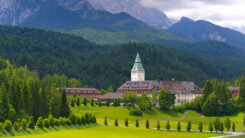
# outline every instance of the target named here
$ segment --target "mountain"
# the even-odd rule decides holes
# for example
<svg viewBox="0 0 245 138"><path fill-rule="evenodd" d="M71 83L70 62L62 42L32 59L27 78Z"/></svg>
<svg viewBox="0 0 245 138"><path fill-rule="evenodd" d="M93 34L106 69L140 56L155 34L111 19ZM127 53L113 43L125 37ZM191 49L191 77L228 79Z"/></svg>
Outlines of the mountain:
<svg viewBox="0 0 245 138"><path fill-rule="evenodd" d="M32 70L36 70L42 78L43 77L48 74L52 74L56 73L60 74L64 74L70 78L75 78L80 79L83 85L87 84L91 87L106 88L110 85L113 85L115 89L130 78L130 73L137 51L141 54L143 64L146 71L146 79L151 80L161 79L162 80L170 80L174 78L178 80L195 81L198 85L203 85L207 79L215 78L224 79L229 79L238 76L245 64L234 59L234 63L240 66L234 66L228 62L225 65L225 69L222 65L217 65L209 60L186 51L174 48L170 48L165 46L158 46L145 43L130 43L117 46L100 46L78 37L72 35L36 29L31 29L23 27L0 26L0 54L5 58L10 60L10 62L18 66L23 66L25 65Z"/></svg>
<svg viewBox="0 0 245 138"><path fill-rule="evenodd" d="M40 28L48 30L67 32L79 36L81 36L90 41L102 44L117 44L126 43L130 41L145 42L151 42L162 41L166 42L171 41L188 41L170 33L164 30L154 28L149 26L141 21L136 19L128 14L124 12L113 14L104 10L96 10L90 2L86 0L29 0L24 2L17 0L9 1L11 0L5 0L1 1L0 10L0 20L2 20L2 24L15 25L19 25L36 28Z"/></svg>
<svg viewBox="0 0 245 138"><path fill-rule="evenodd" d="M237 31L219 26L203 20L194 21L188 18L184 17L180 20L180 21L168 28L168 31L175 34L188 39L196 41L214 40L228 43L239 48L244 49L245 49L245 35Z"/></svg>
<svg viewBox="0 0 245 138"><path fill-rule="evenodd" d="M95 9L100 10L104 10L113 13L119 13L124 12L129 14L135 18L142 21L147 24L154 27L159 28L166 28L172 25L172 21L166 16L166 14L159 10L154 8L149 8L142 5L141 0L88 0L93 6ZM66 1L68 0L64 0L62 1Z"/></svg>

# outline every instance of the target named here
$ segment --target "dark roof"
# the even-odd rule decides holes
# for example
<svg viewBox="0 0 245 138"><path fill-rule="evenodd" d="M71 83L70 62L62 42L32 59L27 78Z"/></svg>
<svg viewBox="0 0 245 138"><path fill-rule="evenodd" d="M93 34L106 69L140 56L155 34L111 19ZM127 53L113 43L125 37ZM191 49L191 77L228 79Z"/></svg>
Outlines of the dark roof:
<svg viewBox="0 0 245 138"><path fill-rule="evenodd" d="M122 97L123 93L120 93L111 92L107 93L98 99L122 99Z"/></svg>
<svg viewBox="0 0 245 138"><path fill-rule="evenodd" d="M100 91L98 89L94 88L65 88L65 90L75 90L88 91Z"/></svg>
<svg viewBox="0 0 245 138"><path fill-rule="evenodd" d="M121 86L117 89L120 90L127 91L142 90L153 90L155 89L160 90L160 85L159 81L128 81L126 82Z"/></svg>

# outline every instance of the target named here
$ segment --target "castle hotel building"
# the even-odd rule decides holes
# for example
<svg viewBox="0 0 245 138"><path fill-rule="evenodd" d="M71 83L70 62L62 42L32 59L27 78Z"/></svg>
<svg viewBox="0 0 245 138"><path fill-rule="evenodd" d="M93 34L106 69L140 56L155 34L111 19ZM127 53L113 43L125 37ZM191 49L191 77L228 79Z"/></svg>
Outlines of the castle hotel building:
<svg viewBox="0 0 245 138"><path fill-rule="evenodd" d="M134 93L140 94L144 92L151 96L151 93L156 89L159 93L161 89L166 89L170 90L171 94L174 94L176 98L175 104L180 104L193 101L197 96L201 96L202 92L200 88L194 82L180 81L169 81L149 80L145 80L145 71L142 64L139 53L138 52L136 57L135 62L131 71L131 81L128 81L123 84L117 89L117 93L132 92L136 92Z"/></svg>

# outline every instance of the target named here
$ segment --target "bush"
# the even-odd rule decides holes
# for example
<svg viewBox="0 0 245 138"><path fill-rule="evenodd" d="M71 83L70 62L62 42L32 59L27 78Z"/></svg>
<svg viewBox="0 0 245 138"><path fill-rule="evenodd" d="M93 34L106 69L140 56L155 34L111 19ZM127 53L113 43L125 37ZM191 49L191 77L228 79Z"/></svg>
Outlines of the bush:
<svg viewBox="0 0 245 138"><path fill-rule="evenodd" d="M17 130L18 130L19 124L18 122L14 122L13 125L14 129Z"/></svg>
<svg viewBox="0 0 245 138"><path fill-rule="evenodd" d="M139 125L139 122L137 118L136 122L136 126L138 129Z"/></svg>
<svg viewBox="0 0 245 138"><path fill-rule="evenodd" d="M81 119L81 124L84 125L86 124L86 121L85 116L82 116Z"/></svg>
<svg viewBox="0 0 245 138"><path fill-rule="evenodd" d="M24 117L21 121L21 124L20 125L22 126L23 130L26 130L27 126L27 121Z"/></svg>
<svg viewBox="0 0 245 138"><path fill-rule="evenodd" d="M34 122L34 118L31 116L29 119L28 126L29 128L34 129L35 125Z"/></svg>
<svg viewBox="0 0 245 138"><path fill-rule="evenodd" d="M54 119L54 124L55 126L59 126L60 124L59 119L54 118L56 119Z"/></svg>
<svg viewBox="0 0 245 138"><path fill-rule="evenodd" d="M55 123L54 122L54 118L51 114L49 117L49 125L52 127L54 127Z"/></svg>
<svg viewBox="0 0 245 138"><path fill-rule="evenodd" d="M138 108L135 109L131 108L130 113L130 115L137 116L143 116L143 115L142 111Z"/></svg>
<svg viewBox="0 0 245 138"><path fill-rule="evenodd" d="M49 119L44 119L43 122L44 127L49 128L50 124L49 123Z"/></svg>
<svg viewBox="0 0 245 138"><path fill-rule="evenodd" d="M191 122L189 121L187 125L187 131L190 132L191 130Z"/></svg>
<svg viewBox="0 0 245 138"><path fill-rule="evenodd" d="M114 123L117 128L118 126L118 120L116 119Z"/></svg>
<svg viewBox="0 0 245 138"><path fill-rule="evenodd" d="M147 120L146 123L146 128L149 129L149 120Z"/></svg>
<svg viewBox="0 0 245 138"><path fill-rule="evenodd" d="M66 124L66 125L70 126L72 123L70 119L65 119L66 121L65 120Z"/></svg>
<svg viewBox="0 0 245 138"><path fill-rule="evenodd" d="M185 111L186 110L184 105L179 105L175 106L171 106L170 108L172 111L184 113Z"/></svg>
<svg viewBox="0 0 245 138"><path fill-rule="evenodd" d="M60 118L57 120L59 120L59 124L63 126L67 125L66 124L66 120L62 117L58 117Z"/></svg>
<svg viewBox="0 0 245 138"><path fill-rule="evenodd" d="M11 121L7 120L6 120L4 124L4 129L8 132L10 132L12 129L12 125Z"/></svg>
<svg viewBox="0 0 245 138"><path fill-rule="evenodd" d="M43 118L41 117L39 117L37 121L36 126L41 129L43 128Z"/></svg>
<svg viewBox="0 0 245 138"><path fill-rule="evenodd" d="M125 122L125 126L128 127L128 119L126 118Z"/></svg>
<svg viewBox="0 0 245 138"><path fill-rule="evenodd" d="M73 125L75 125L77 122L76 118L77 120L77 117L73 114L72 113L69 117L70 120Z"/></svg>
<svg viewBox="0 0 245 138"><path fill-rule="evenodd" d="M105 115L104 125L107 126L107 117Z"/></svg>

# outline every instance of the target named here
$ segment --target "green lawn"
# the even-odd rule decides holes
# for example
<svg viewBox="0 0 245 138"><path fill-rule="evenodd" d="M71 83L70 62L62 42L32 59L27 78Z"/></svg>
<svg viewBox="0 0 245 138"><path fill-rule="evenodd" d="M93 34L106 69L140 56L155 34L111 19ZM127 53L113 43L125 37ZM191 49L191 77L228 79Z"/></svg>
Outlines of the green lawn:
<svg viewBox="0 0 245 138"><path fill-rule="evenodd" d="M135 120L138 119L140 120L140 126L143 127L145 126L145 122L148 118L150 121L150 127L152 127L156 128L157 122L159 119L161 126L161 127L165 127L167 120L169 120L172 128L176 129L178 121L180 121L183 129L186 129L187 124L188 120L192 122L192 130L197 130L199 122L203 122L204 128L204 130L208 130L208 125L210 121L214 121L217 117L206 117L194 111L190 111L184 114L185 113L178 113L171 111L162 111L158 109L153 109L149 111L144 112L142 117L138 117L129 115L129 111L127 108L123 107L106 107L102 106L102 107L81 106L79 107L75 107L71 108L72 112L77 115L82 115L88 112L96 115L98 123L103 124L104 118L106 115L108 120L109 125L113 125L114 121L117 117L121 126L125 125L124 124L124 120L127 118L129 119L129 123L130 127L135 125ZM240 132L245 130L243 126L244 113L240 113L238 114L233 116L227 116L219 117L221 121L222 121L224 122L227 117L231 118L231 122L235 122L236 124L236 130Z"/></svg>
<svg viewBox="0 0 245 138"><path fill-rule="evenodd" d="M241 136L228 137L226 138L245 138L245 135Z"/></svg>
<svg viewBox="0 0 245 138"><path fill-rule="evenodd" d="M175 132L161 131L149 129L135 128L128 128L120 127L118 128L110 126L98 126L94 127L85 129L81 129L65 130L56 132L52 132L38 135L18 136L15 138L80 138L84 137L101 138L126 138L124 137L131 138L150 138L148 137L155 138L163 137L166 138L203 138L207 137L216 136L216 134L206 133L190 132L192 133L184 132Z"/></svg>

